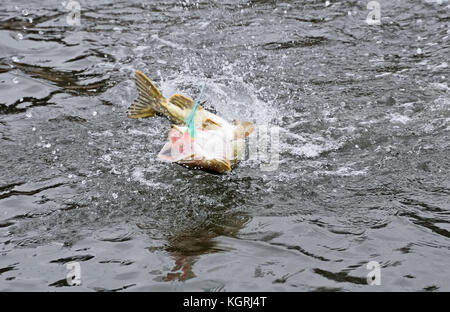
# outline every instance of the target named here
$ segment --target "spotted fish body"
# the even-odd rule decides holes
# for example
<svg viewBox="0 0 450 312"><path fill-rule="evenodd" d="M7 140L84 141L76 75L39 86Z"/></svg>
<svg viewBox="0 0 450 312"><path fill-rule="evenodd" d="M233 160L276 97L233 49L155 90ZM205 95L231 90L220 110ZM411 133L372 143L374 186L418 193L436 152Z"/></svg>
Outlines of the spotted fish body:
<svg viewBox="0 0 450 312"><path fill-rule="evenodd" d="M255 130L252 122L237 122L231 123L198 105L195 107L193 119L195 127L195 137L190 136L188 126L185 121L189 119L194 107L194 100L179 94L175 94L168 99L164 98L148 77L138 70L135 77L139 95L133 104L128 108L128 118L142 118L160 115L167 117L173 124L169 133L169 140L157 156L162 160L176 163L192 169L199 169L215 173L225 173L230 171L238 162L245 149L245 137Z"/></svg>

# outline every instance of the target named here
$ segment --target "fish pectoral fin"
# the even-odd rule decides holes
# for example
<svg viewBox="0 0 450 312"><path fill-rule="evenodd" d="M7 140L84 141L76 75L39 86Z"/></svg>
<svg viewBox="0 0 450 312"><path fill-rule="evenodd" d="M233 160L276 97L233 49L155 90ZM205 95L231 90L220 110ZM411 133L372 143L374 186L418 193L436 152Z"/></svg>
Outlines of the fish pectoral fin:
<svg viewBox="0 0 450 312"><path fill-rule="evenodd" d="M138 97L132 105L128 109L127 114L129 118L139 118L150 117L154 116L158 106L164 99L160 92L151 81L147 76L140 71L136 71L135 81L138 91Z"/></svg>
<svg viewBox="0 0 450 312"><path fill-rule="evenodd" d="M203 121L202 128L206 130L216 130L221 128L222 126L209 118L207 118L207 119Z"/></svg>
<svg viewBox="0 0 450 312"><path fill-rule="evenodd" d="M194 100L180 94L174 94L169 98L169 102L170 102L175 105L182 109L190 109L193 107L194 101ZM200 104L197 108L198 109L200 108Z"/></svg>
<svg viewBox="0 0 450 312"><path fill-rule="evenodd" d="M245 136L249 136L255 129L255 127L253 123L249 121L245 121L241 123L244 128L245 132L244 131Z"/></svg>
<svg viewBox="0 0 450 312"><path fill-rule="evenodd" d="M250 135L255 129L255 127L253 123L249 121L245 121L240 124L237 125L235 129L234 136L235 139L242 138L244 138Z"/></svg>

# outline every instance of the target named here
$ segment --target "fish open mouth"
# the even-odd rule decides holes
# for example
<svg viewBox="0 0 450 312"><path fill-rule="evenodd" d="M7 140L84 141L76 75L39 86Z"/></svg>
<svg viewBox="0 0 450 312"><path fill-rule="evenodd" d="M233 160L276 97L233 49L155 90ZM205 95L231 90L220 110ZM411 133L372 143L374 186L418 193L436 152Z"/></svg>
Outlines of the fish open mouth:
<svg viewBox="0 0 450 312"><path fill-rule="evenodd" d="M229 159L229 155L230 144L219 131L197 128L197 134L195 138L191 138L187 132L183 132L180 127L173 127L169 132L169 141L164 145L157 158L167 162L177 163L191 169L200 169L213 172L222 173L229 171L231 167Z"/></svg>

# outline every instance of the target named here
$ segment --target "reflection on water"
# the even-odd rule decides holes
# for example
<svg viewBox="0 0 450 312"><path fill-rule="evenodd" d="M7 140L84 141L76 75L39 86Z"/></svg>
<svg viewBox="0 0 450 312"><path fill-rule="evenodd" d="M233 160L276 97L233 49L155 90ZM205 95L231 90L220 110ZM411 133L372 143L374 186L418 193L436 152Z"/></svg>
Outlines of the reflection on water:
<svg viewBox="0 0 450 312"><path fill-rule="evenodd" d="M209 225L199 225L192 229L172 234L168 239L168 245L166 249L175 260L175 264L171 271L167 273L164 279L166 281L178 280L182 281L196 277L194 270L194 264L202 255L212 253L218 253L228 251L220 247L214 239L219 236L228 236L235 237L249 220L250 216L230 214L218 217L216 214Z"/></svg>

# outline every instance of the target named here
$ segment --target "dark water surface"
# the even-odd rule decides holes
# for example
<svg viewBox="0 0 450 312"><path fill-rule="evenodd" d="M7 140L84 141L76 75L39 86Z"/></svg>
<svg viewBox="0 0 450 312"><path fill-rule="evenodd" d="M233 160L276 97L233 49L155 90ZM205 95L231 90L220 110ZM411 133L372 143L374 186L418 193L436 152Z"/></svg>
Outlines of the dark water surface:
<svg viewBox="0 0 450 312"><path fill-rule="evenodd" d="M366 24L367 1L102 1L81 1L81 25L68 26L66 1L2 1L0 13L0 290L77 290L161 291L170 290L234 291L395 290L450 290L450 196L449 1L380 1L382 26ZM151 77L166 96L179 92L195 98L204 84L207 101L226 119L254 120L260 125L280 126L280 163L277 171L261 171L261 162L246 160L231 174L218 176L161 162L155 159L167 138L168 121L162 118L127 120L125 110L136 96L133 74L139 68ZM65 263L80 262L82 286L67 287ZM366 281L368 261L377 261L381 267L381 286L368 286Z"/></svg>

